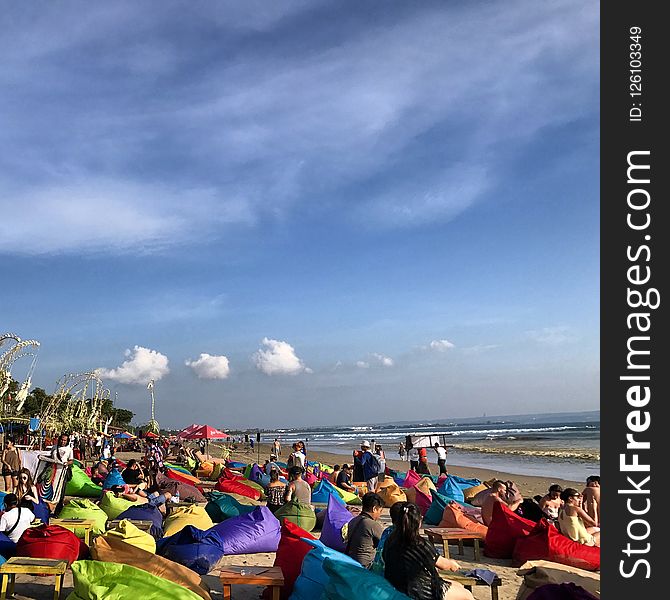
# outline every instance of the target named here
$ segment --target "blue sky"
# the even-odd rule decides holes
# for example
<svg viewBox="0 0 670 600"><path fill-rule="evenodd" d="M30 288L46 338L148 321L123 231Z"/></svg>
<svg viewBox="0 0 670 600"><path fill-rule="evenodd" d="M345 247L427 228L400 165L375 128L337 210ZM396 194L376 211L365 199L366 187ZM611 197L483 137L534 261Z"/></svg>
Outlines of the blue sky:
<svg viewBox="0 0 670 600"><path fill-rule="evenodd" d="M0 116L0 267L4 281L0 329L42 342L33 382L51 392L61 374L98 369L121 406L136 411L138 424L148 418L147 380L155 378L160 424L177 427L200 421L223 427L264 427L597 409L599 402L599 4L565 0L557 2L216 2L22 3L2 11ZM28 366L17 362L12 373L21 380Z"/></svg>

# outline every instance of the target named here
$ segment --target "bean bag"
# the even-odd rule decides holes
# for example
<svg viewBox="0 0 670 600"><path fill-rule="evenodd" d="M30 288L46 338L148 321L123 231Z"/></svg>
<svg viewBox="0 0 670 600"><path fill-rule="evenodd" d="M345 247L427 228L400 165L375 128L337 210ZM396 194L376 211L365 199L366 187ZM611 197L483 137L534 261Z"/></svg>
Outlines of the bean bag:
<svg viewBox="0 0 670 600"><path fill-rule="evenodd" d="M259 499L265 499L265 491L262 485L248 479L238 480L241 483L259 492Z"/></svg>
<svg viewBox="0 0 670 600"><path fill-rule="evenodd" d="M62 527L54 525L43 525L28 529L23 533L16 546L16 556L22 556L34 558L43 558L65 560L69 564L88 555L88 548L84 542L72 532Z"/></svg>
<svg viewBox="0 0 670 600"><path fill-rule="evenodd" d="M432 526L437 526L442 519L445 508L449 502L449 499L435 491L432 494L432 501L430 506L426 512L423 520L424 524Z"/></svg>
<svg viewBox="0 0 670 600"><path fill-rule="evenodd" d="M421 478L419 474L412 470L408 471L404 480L402 483L402 487L408 488L412 488L418 483Z"/></svg>
<svg viewBox="0 0 670 600"><path fill-rule="evenodd" d="M171 514L165 518L163 526L164 532L164 537L168 537L177 533L186 526L190 525L202 530L208 530L213 526L213 522L203 507L194 505L179 507L172 510Z"/></svg>
<svg viewBox="0 0 670 600"><path fill-rule="evenodd" d="M101 534L105 531L108 518L106 513L90 499L83 498L79 499L73 499L67 504L63 508L57 518L70 519L91 519L95 521L95 525L91 530L93 534ZM76 529L75 532L78 537L83 538L85 533L84 529Z"/></svg>
<svg viewBox="0 0 670 600"><path fill-rule="evenodd" d="M4 501L6 494L7 496L6 492L0 492L0 509L4 511L5 506L4 505Z"/></svg>
<svg viewBox="0 0 670 600"><path fill-rule="evenodd" d="M344 506L336 495L332 494L329 498L322 527L320 539L326 546L341 552L345 552L345 543L342 532L344 526L353 518L353 514Z"/></svg>
<svg viewBox="0 0 670 600"><path fill-rule="evenodd" d="M450 502L445 507L438 527L455 528L460 528L486 535L489 527L477 521L474 517L467 515L459 504L454 502Z"/></svg>
<svg viewBox="0 0 670 600"><path fill-rule="evenodd" d="M412 487L413 488L401 488L404 492L406 496L407 501L416 504L416 498L417 492L416 488Z"/></svg>
<svg viewBox="0 0 670 600"><path fill-rule="evenodd" d="M118 514L118 519L140 520L150 521L153 523L150 529L149 533L156 539L163 537L163 515L158 508L145 503L144 505L132 506L119 515Z"/></svg>
<svg viewBox="0 0 670 600"><path fill-rule="evenodd" d="M265 474L258 464L254 463L251 469L250 474L248 478L252 481L258 483L261 476Z"/></svg>
<svg viewBox="0 0 670 600"><path fill-rule="evenodd" d="M562 583L560 584L546 584L535 590L528 596L528 600L598 600L598 598L584 589L572 583Z"/></svg>
<svg viewBox="0 0 670 600"><path fill-rule="evenodd" d="M244 463L236 461L226 461L226 466L230 468L246 468L246 463Z"/></svg>
<svg viewBox="0 0 670 600"><path fill-rule="evenodd" d="M216 532L223 541L224 555L251 554L259 552L276 552L280 538L280 522L267 507L262 506L256 508L248 514L230 518L214 526L209 530Z"/></svg>
<svg viewBox="0 0 670 600"><path fill-rule="evenodd" d="M166 579L193 591L205 600L211 600L208 587L199 575L192 570L182 565L158 555L150 553L138 547L129 545L117 537L98 536L93 542L90 549L92 558L99 561L124 564L144 570L158 577Z"/></svg>
<svg viewBox="0 0 670 600"><path fill-rule="evenodd" d="M351 505L360 505L362 502L358 495L352 492L349 492L335 485L328 481L324 480L324 484L328 490L332 489L336 493L343 499L346 504Z"/></svg>
<svg viewBox="0 0 670 600"><path fill-rule="evenodd" d="M189 474L181 472L171 468L167 468L165 475L169 478L174 480L180 482L196 487L202 483L200 479Z"/></svg>
<svg viewBox="0 0 670 600"><path fill-rule="evenodd" d="M255 507L243 504L239 502L229 494L214 491L209 494L210 499L205 508L205 510L214 523L219 523L229 518L247 514L253 511Z"/></svg>
<svg viewBox="0 0 670 600"><path fill-rule="evenodd" d="M538 561L528 561L519 568L517 575L524 578L517 595L517 600L527 600L528 596L537 588L547 584L572 582L599 598L601 589L600 574L548 561L542 560Z"/></svg>
<svg viewBox="0 0 670 600"><path fill-rule="evenodd" d="M86 560L74 562L71 567L73 578L73 592L68 596L68 600L127 600L137 598L144 600L163 600L167 598L174 600L200 600L200 596L194 592L170 581L156 576L148 572L138 568L123 564Z"/></svg>
<svg viewBox="0 0 670 600"><path fill-rule="evenodd" d="M240 480L220 479L215 486L216 491L239 494L240 495L246 496L254 500L259 500L261 496L260 492Z"/></svg>
<svg viewBox="0 0 670 600"><path fill-rule="evenodd" d="M250 463L245 466L245 467L243 471L243 475L245 479L249 479L251 472L254 463Z"/></svg>
<svg viewBox="0 0 670 600"><path fill-rule="evenodd" d="M368 600L409 600L408 596L396 590L384 577L369 570L354 566L344 562L326 558L323 562L323 568L328 578L322 597L323 600L350 600L354 598L364 598Z"/></svg>
<svg viewBox="0 0 670 600"><path fill-rule="evenodd" d="M109 472L105 478L102 487L103 491L104 490L110 489L115 486L124 486L125 483L119 470L115 468Z"/></svg>
<svg viewBox="0 0 670 600"><path fill-rule="evenodd" d="M241 504L248 506L258 506L265 505L261 501L250 498L250 497L234 493L225 493L229 496L234 499Z"/></svg>
<svg viewBox="0 0 670 600"><path fill-rule="evenodd" d="M313 503L328 503L331 496L335 496L338 501L342 504L346 504L344 500L336 490L333 484L326 480L320 480L313 488L311 499Z"/></svg>
<svg viewBox="0 0 670 600"><path fill-rule="evenodd" d="M214 463L210 462L203 462L198 465L197 473L199 478L205 478L209 479L211 477L214 467Z"/></svg>
<svg viewBox="0 0 670 600"><path fill-rule="evenodd" d="M312 531L316 524L316 515L311 506L300 503L294 500L289 501L284 504L275 511L274 516L281 522L283 518L288 520L308 531Z"/></svg>
<svg viewBox="0 0 670 600"><path fill-rule="evenodd" d="M307 472L306 472L303 477L303 478L310 486L317 482L317 478L313 473Z"/></svg>
<svg viewBox="0 0 670 600"><path fill-rule="evenodd" d="M590 571L594 571L600 569L600 548L595 546L587 546L574 541L561 534L554 526L550 524L543 518L535 526L529 535L517 539L513 552L513 559L518 566L529 560L546 560Z"/></svg>
<svg viewBox="0 0 670 600"><path fill-rule="evenodd" d="M204 531L188 524L176 534L157 541L157 554L185 566L199 574L204 575L214 568L224 554L223 541L215 531L210 530Z"/></svg>
<svg viewBox="0 0 670 600"><path fill-rule="evenodd" d="M323 568L323 563L326 558L330 558L334 562L346 563L353 567L363 570L362 566L357 561L342 553L327 547L318 540L305 540L314 547L304 556L300 576L296 579L291 600L313 600L321 597L330 577ZM356 594L355 598L362 597Z"/></svg>
<svg viewBox="0 0 670 600"><path fill-rule="evenodd" d="M436 491L436 487L434 483L430 477L424 476L414 486L425 494L430 497L432 491Z"/></svg>
<svg viewBox="0 0 670 600"><path fill-rule="evenodd" d="M512 558L515 545L518 538L524 537L530 533L534 528L536 524L517 515L508 508L505 504L499 502L494 505L492 520L488 527L485 542L484 554L489 557L494 558Z"/></svg>
<svg viewBox="0 0 670 600"><path fill-rule="evenodd" d="M472 500L478 493L488 489L486 485L482 484L463 489L464 501L472 504Z"/></svg>
<svg viewBox="0 0 670 600"><path fill-rule="evenodd" d="M417 506L421 514L425 516L432 503L432 496L425 493L421 490L415 486L413 489L416 491L415 499L414 502Z"/></svg>
<svg viewBox="0 0 670 600"><path fill-rule="evenodd" d="M167 468L180 473L190 476L192 476L191 471L195 465L195 461L193 461L193 466L189 465L189 469L183 466L168 462L164 462L164 464Z"/></svg>
<svg viewBox="0 0 670 600"><path fill-rule="evenodd" d="M72 466L72 476L71 480L67 482L65 494L68 496L83 497L99 497L102 493L102 487L92 482L89 476L81 468L74 464Z"/></svg>
<svg viewBox="0 0 670 600"><path fill-rule="evenodd" d="M221 473L225 466L221 463L215 463L214 462L212 471L209 476L210 481L211 480L217 480L220 476Z"/></svg>
<svg viewBox="0 0 670 600"><path fill-rule="evenodd" d="M107 531L102 537L117 537L127 544L140 548L152 554L156 553L156 542L150 533L141 530L136 526L127 520L121 520L115 528Z"/></svg>
<svg viewBox="0 0 670 600"><path fill-rule="evenodd" d="M117 497L111 492L104 492L102 498L99 503L99 507L107 514L109 520L114 520L122 513L129 508L133 506L137 506L142 504L146 504L146 502L140 501L132 501L121 497Z"/></svg>
<svg viewBox="0 0 670 600"><path fill-rule="evenodd" d="M15 555L16 549L16 543L11 540L4 532L0 532L0 556L6 559L11 557Z"/></svg>
<svg viewBox="0 0 670 600"><path fill-rule="evenodd" d="M287 600L293 591L294 584L300 573L304 556L313 548L302 539L315 539L311 534L285 518L281 523L281 536L273 565L281 568L284 578L284 584L280 589L280 600ZM272 588L268 587L264 590L263 597L267 600L272 599Z"/></svg>
<svg viewBox="0 0 670 600"><path fill-rule="evenodd" d="M456 481L454 476L448 476L439 489L438 492L444 496L456 501L460 502L464 502L464 497L463 490L459 486Z"/></svg>
<svg viewBox="0 0 670 600"><path fill-rule="evenodd" d="M32 502L32 511L35 516L35 518L40 520L44 524L49 524L50 518L50 512L49 508L41 498L38 503Z"/></svg>
<svg viewBox="0 0 670 600"><path fill-rule="evenodd" d="M384 506L389 507L399 501L406 501L406 496L405 491L398 486L393 479L389 477L378 483L375 491L384 501Z"/></svg>
<svg viewBox="0 0 670 600"><path fill-rule="evenodd" d="M181 501L200 502L206 502L207 500L201 491L192 485L172 479L161 473L156 474L156 482L161 492L169 491L173 495L179 494Z"/></svg>

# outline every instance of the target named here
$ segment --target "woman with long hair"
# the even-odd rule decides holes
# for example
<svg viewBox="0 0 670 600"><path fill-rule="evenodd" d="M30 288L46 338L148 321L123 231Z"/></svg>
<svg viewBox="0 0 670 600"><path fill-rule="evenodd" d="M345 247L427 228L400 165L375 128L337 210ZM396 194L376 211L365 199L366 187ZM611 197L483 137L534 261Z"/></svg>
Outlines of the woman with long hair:
<svg viewBox="0 0 670 600"><path fill-rule="evenodd" d="M459 583L442 579L437 569L455 571L461 568L457 562L447 557L440 556L436 551L434 545L419 535L422 519L421 513L415 504L407 502L395 503L391 515L394 529L385 542L383 549L384 577L398 590L415 600L473 600L473 595Z"/></svg>
<svg viewBox="0 0 670 600"><path fill-rule="evenodd" d="M19 472L18 484L15 488L15 493L20 503L24 500L30 501L36 503L40 503L40 498L37 489L30 472L27 468L21 468Z"/></svg>
<svg viewBox="0 0 670 600"><path fill-rule="evenodd" d="M574 541L590 546L600 546L600 529L597 525L595 520L582 508L582 495L575 488L567 488L561 492L560 498L563 500L563 505L558 512L558 523L560 532L567 537Z"/></svg>

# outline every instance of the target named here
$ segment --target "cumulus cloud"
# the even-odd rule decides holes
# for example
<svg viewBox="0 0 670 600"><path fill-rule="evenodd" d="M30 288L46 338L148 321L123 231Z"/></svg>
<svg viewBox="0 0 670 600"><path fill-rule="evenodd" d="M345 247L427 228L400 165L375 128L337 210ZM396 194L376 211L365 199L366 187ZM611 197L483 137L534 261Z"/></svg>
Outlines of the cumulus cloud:
<svg viewBox="0 0 670 600"><path fill-rule="evenodd" d="M440 352L444 352L455 347L453 343L445 339L440 340L434 340L429 343L428 348Z"/></svg>
<svg viewBox="0 0 670 600"><path fill-rule="evenodd" d="M268 375L283 374L296 375L300 373L313 373L312 369L306 367L302 360L296 355L295 350L288 342L271 339L266 337L262 341L262 347L252 357L257 369Z"/></svg>
<svg viewBox="0 0 670 600"><path fill-rule="evenodd" d="M391 367L395 364L393 359L389 357L379 353L372 353L368 360L360 360L356 362L356 367L367 369L373 367Z"/></svg>
<svg viewBox="0 0 670 600"><path fill-rule="evenodd" d="M564 326L556 326L552 327L547 327L540 329L527 331L526 334L529 338L540 344L554 346L572 342L577 339L571 328Z"/></svg>
<svg viewBox="0 0 670 600"><path fill-rule="evenodd" d="M168 357L157 351L137 345L131 350L127 348L124 354L127 358L119 367L113 369L99 368L97 372L101 378L115 381L125 384L146 384L151 380L159 380L169 373Z"/></svg>
<svg viewBox="0 0 670 600"><path fill-rule="evenodd" d="M230 370L229 361L227 357L222 355L218 356L205 353L201 353L198 359L194 360L188 359L185 361L185 365L191 368L200 379L225 379L229 376Z"/></svg>

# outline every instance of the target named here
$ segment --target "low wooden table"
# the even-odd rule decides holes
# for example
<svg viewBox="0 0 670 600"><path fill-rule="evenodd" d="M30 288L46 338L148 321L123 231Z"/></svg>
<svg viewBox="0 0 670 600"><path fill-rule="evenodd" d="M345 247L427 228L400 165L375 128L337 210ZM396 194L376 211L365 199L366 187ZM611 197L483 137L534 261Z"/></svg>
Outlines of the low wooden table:
<svg viewBox="0 0 670 600"><path fill-rule="evenodd" d="M281 568L277 566L269 567L239 566L228 565L221 568L220 577L223 589L223 600L231 600L231 586L235 584L254 585L263 585L272 587L272 600L279 600L280 596L280 589L284 584L284 578Z"/></svg>
<svg viewBox="0 0 670 600"><path fill-rule="evenodd" d="M449 540L457 540L459 549L458 551L459 555L464 555L464 551L463 540L472 538L474 547L474 557L476 561L480 560L480 548L479 541L485 539L485 535L480 533L458 528L445 528L433 527L431 528L424 528L424 531L428 537L429 541L436 545L442 543L445 557L449 559Z"/></svg>
<svg viewBox="0 0 670 600"><path fill-rule="evenodd" d="M0 591L0 600L5 600L7 597L8 585L9 583L9 595L14 596L15 574L42 575L54 575L55 579L54 600L59 600L64 575L69 564L65 561L56 559L46 559L22 557L12 557L0 566L0 573L2 580Z"/></svg>
<svg viewBox="0 0 670 600"><path fill-rule="evenodd" d="M126 520L133 524L139 529L146 532L150 532L151 527L155 524L149 520L123 519L116 519L114 520L108 520L106 524L107 530L114 529L120 524L122 520Z"/></svg>
<svg viewBox="0 0 670 600"><path fill-rule="evenodd" d="M76 533L76 529L84 529L84 542L88 545L90 545L91 531L97 524L95 520L89 519L67 519L51 518L49 522L52 525L58 525Z"/></svg>
<svg viewBox="0 0 670 600"><path fill-rule="evenodd" d="M475 577L471 577L448 571L438 570L440 577L448 581L454 581L462 584L467 589L472 592L472 586L487 586L487 583ZM498 600L498 587L502 585L502 581L498 576L490 586L491 590L491 596L492 600Z"/></svg>

